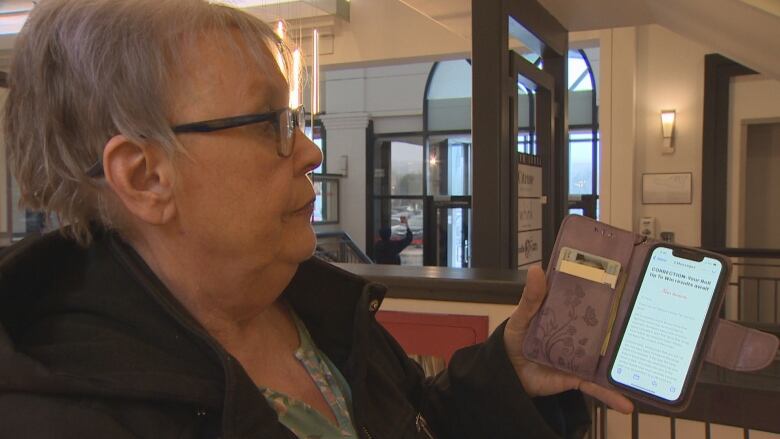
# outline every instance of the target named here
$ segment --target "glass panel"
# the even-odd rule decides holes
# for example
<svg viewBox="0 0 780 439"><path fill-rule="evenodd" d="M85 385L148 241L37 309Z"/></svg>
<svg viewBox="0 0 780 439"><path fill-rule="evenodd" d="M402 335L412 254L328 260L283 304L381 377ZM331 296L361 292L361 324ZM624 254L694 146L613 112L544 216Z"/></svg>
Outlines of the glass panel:
<svg viewBox="0 0 780 439"><path fill-rule="evenodd" d="M423 201L420 199L393 199L391 203L391 207L392 212L390 220L391 236L391 240L399 240L404 239L406 232L406 227L401 221L401 217L405 217L407 223L413 234L413 242L400 253L401 265L423 266Z"/></svg>
<svg viewBox="0 0 780 439"><path fill-rule="evenodd" d="M429 131L462 130L467 130L471 128L471 104L472 88L471 65L465 60L454 60L438 62L431 74L426 98L427 110L427 126Z"/></svg>
<svg viewBox="0 0 780 439"><path fill-rule="evenodd" d="M517 107L518 127L522 130L529 130L533 122L534 113L533 108L535 104L535 94L518 81Z"/></svg>
<svg viewBox="0 0 780 439"><path fill-rule="evenodd" d="M423 152L421 144L411 143L400 141L391 141L390 160L390 195L415 195L419 196L423 194Z"/></svg>
<svg viewBox="0 0 780 439"><path fill-rule="evenodd" d="M423 207L423 201L420 197L416 199L408 198L393 199L387 198L375 198L374 203L375 220L374 229L374 253L375 261L379 256L377 252L377 245L382 239L382 229L389 231L389 241L402 241L406 235L406 227L402 222L401 217L405 219L413 235L412 242L399 253L401 265L408 265L423 266L423 226L424 222Z"/></svg>
<svg viewBox="0 0 780 439"><path fill-rule="evenodd" d="M541 54L532 51L522 40L535 39L537 38L521 24L512 17L508 17L508 45L509 49L519 54L540 69L544 68L543 67L541 58ZM539 47L538 43L535 47Z"/></svg>
<svg viewBox="0 0 780 439"><path fill-rule="evenodd" d="M428 195L471 195L471 135L453 135L441 136L432 136L428 141L428 156L426 161L428 184Z"/></svg>
<svg viewBox="0 0 780 439"><path fill-rule="evenodd" d="M320 123L316 123L313 127L309 125L305 127L305 133L308 138L319 147L322 152L324 158L324 144L322 136L322 126ZM323 159L323 163L317 168L312 172L316 174L324 172L323 168L325 163Z"/></svg>
<svg viewBox="0 0 780 439"><path fill-rule="evenodd" d="M536 95L533 88L533 84L527 79L521 75L518 75L517 86L517 110L516 110L518 130L518 152L536 155L537 150L535 130L536 108Z"/></svg>
<svg viewBox="0 0 780 439"><path fill-rule="evenodd" d="M568 72L569 76L568 80L569 96L569 123L572 125L592 125L594 122L594 105L593 86L596 80L591 74L586 61L578 51L570 51L568 59Z"/></svg>
<svg viewBox="0 0 780 439"><path fill-rule="evenodd" d="M448 208L442 210L445 212L447 224L446 249L446 267L463 268L469 266L470 242L469 243L470 213L470 209L460 208Z"/></svg>
<svg viewBox="0 0 780 439"><path fill-rule="evenodd" d="M592 132L570 132L569 151L569 194L593 194L593 139Z"/></svg>
<svg viewBox="0 0 780 439"><path fill-rule="evenodd" d="M590 74L588 70L588 66L586 62L578 51L569 51L568 68L568 87L570 91L584 91L593 90Z"/></svg>
<svg viewBox="0 0 780 439"><path fill-rule="evenodd" d="M525 131L525 132L522 131L518 133L518 152L534 155L536 155L536 149L535 138L533 138L530 132Z"/></svg>
<svg viewBox="0 0 780 439"><path fill-rule="evenodd" d="M338 215L339 191L339 184L337 178L323 178L315 175L313 183L316 195L315 206L313 217L313 223L335 223L339 221Z"/></svg>
<svg viewBox="0 0 780 439"><path fill-rule="evenodd" d="M595 86L597 105L601 104L600 103L600 96L598 84L598 80L600 72L600 47L589 47L582 50L585 54L590 65L596 87Z"/></svg>

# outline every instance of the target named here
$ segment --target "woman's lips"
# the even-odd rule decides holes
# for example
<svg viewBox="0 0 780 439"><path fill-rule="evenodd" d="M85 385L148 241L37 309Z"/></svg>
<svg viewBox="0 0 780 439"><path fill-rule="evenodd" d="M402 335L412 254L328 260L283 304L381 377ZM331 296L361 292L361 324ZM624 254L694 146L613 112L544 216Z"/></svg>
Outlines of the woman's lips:
<svg viewBox="0 0 780 439"><path fill-rule="evenodd" d="M306 204L302 207L294 212L294 215L299 215L303 216L310 217L313 215L314 211L314 207L315 199L313 199L308 203Z"/></svg>

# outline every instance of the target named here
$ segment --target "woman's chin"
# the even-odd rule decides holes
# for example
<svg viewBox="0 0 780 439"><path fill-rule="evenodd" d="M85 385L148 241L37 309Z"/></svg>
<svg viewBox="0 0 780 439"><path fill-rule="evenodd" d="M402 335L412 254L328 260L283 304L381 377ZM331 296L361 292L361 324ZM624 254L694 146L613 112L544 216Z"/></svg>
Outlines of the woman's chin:
<svg viewBox="0 0 780 439"><path fill-rule="evenodd" d="M313 226L308 225L305 229L294 235L285 245L287 250L285 253L289 255L290 259L298 263L302 262L311 258L316 250L317 241Z"/></svg>

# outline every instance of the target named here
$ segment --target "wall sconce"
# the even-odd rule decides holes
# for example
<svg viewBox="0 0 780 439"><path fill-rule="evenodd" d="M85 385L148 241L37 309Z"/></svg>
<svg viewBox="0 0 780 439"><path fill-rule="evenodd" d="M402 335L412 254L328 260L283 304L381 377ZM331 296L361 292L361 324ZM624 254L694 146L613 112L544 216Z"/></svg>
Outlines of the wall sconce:
<svg viewBox="0 0 780 439"><path fill-rule="evenodd" d="M674 151L673 140L676 117L676 110L662 110L661 113L663 144L662 152L665 154L672 154Z"/></svg>

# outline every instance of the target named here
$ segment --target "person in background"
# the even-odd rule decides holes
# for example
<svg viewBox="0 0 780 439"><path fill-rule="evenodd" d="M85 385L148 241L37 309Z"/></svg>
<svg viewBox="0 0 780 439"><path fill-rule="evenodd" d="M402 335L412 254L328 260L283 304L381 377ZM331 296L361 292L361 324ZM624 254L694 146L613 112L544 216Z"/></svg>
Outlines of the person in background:
<svg viewBox="0 0 780 439"><path fill-rule="evenodd" d="M413 234L409 226L406 216L400 216L400 222L406 226L406 233L404 238L400 240L391 240L391 229L388 227L384 227L379 230L380 240L374 245L375 259L376 264L386 264L401 265L400 253L413 241Z"/></svg>
<svg viewBox="0 0 780 439"><path fill-rule="evenodd" d="M580 390L626 412L632 404L616 392L524 360L521 349L526 329L545 294L544 273L538 268L529 270L525 292L514 314L483 343L455 352L446 370L429 380L375 318L386 289L311 256L317 243L311 222L315 196L310 174L323 161L319 148L304 135L305 110L290 103L293 61L285 44L261 19L237 9L203 0L41 0L31 13L15 44L4 116L7 163L18 182L24 206L59 217L65 226L56 232L29 238L7 249L0 260L0 437L41 439L218 438L226 439L355 438L547 438L578 435L590 424Z"/></svg>

